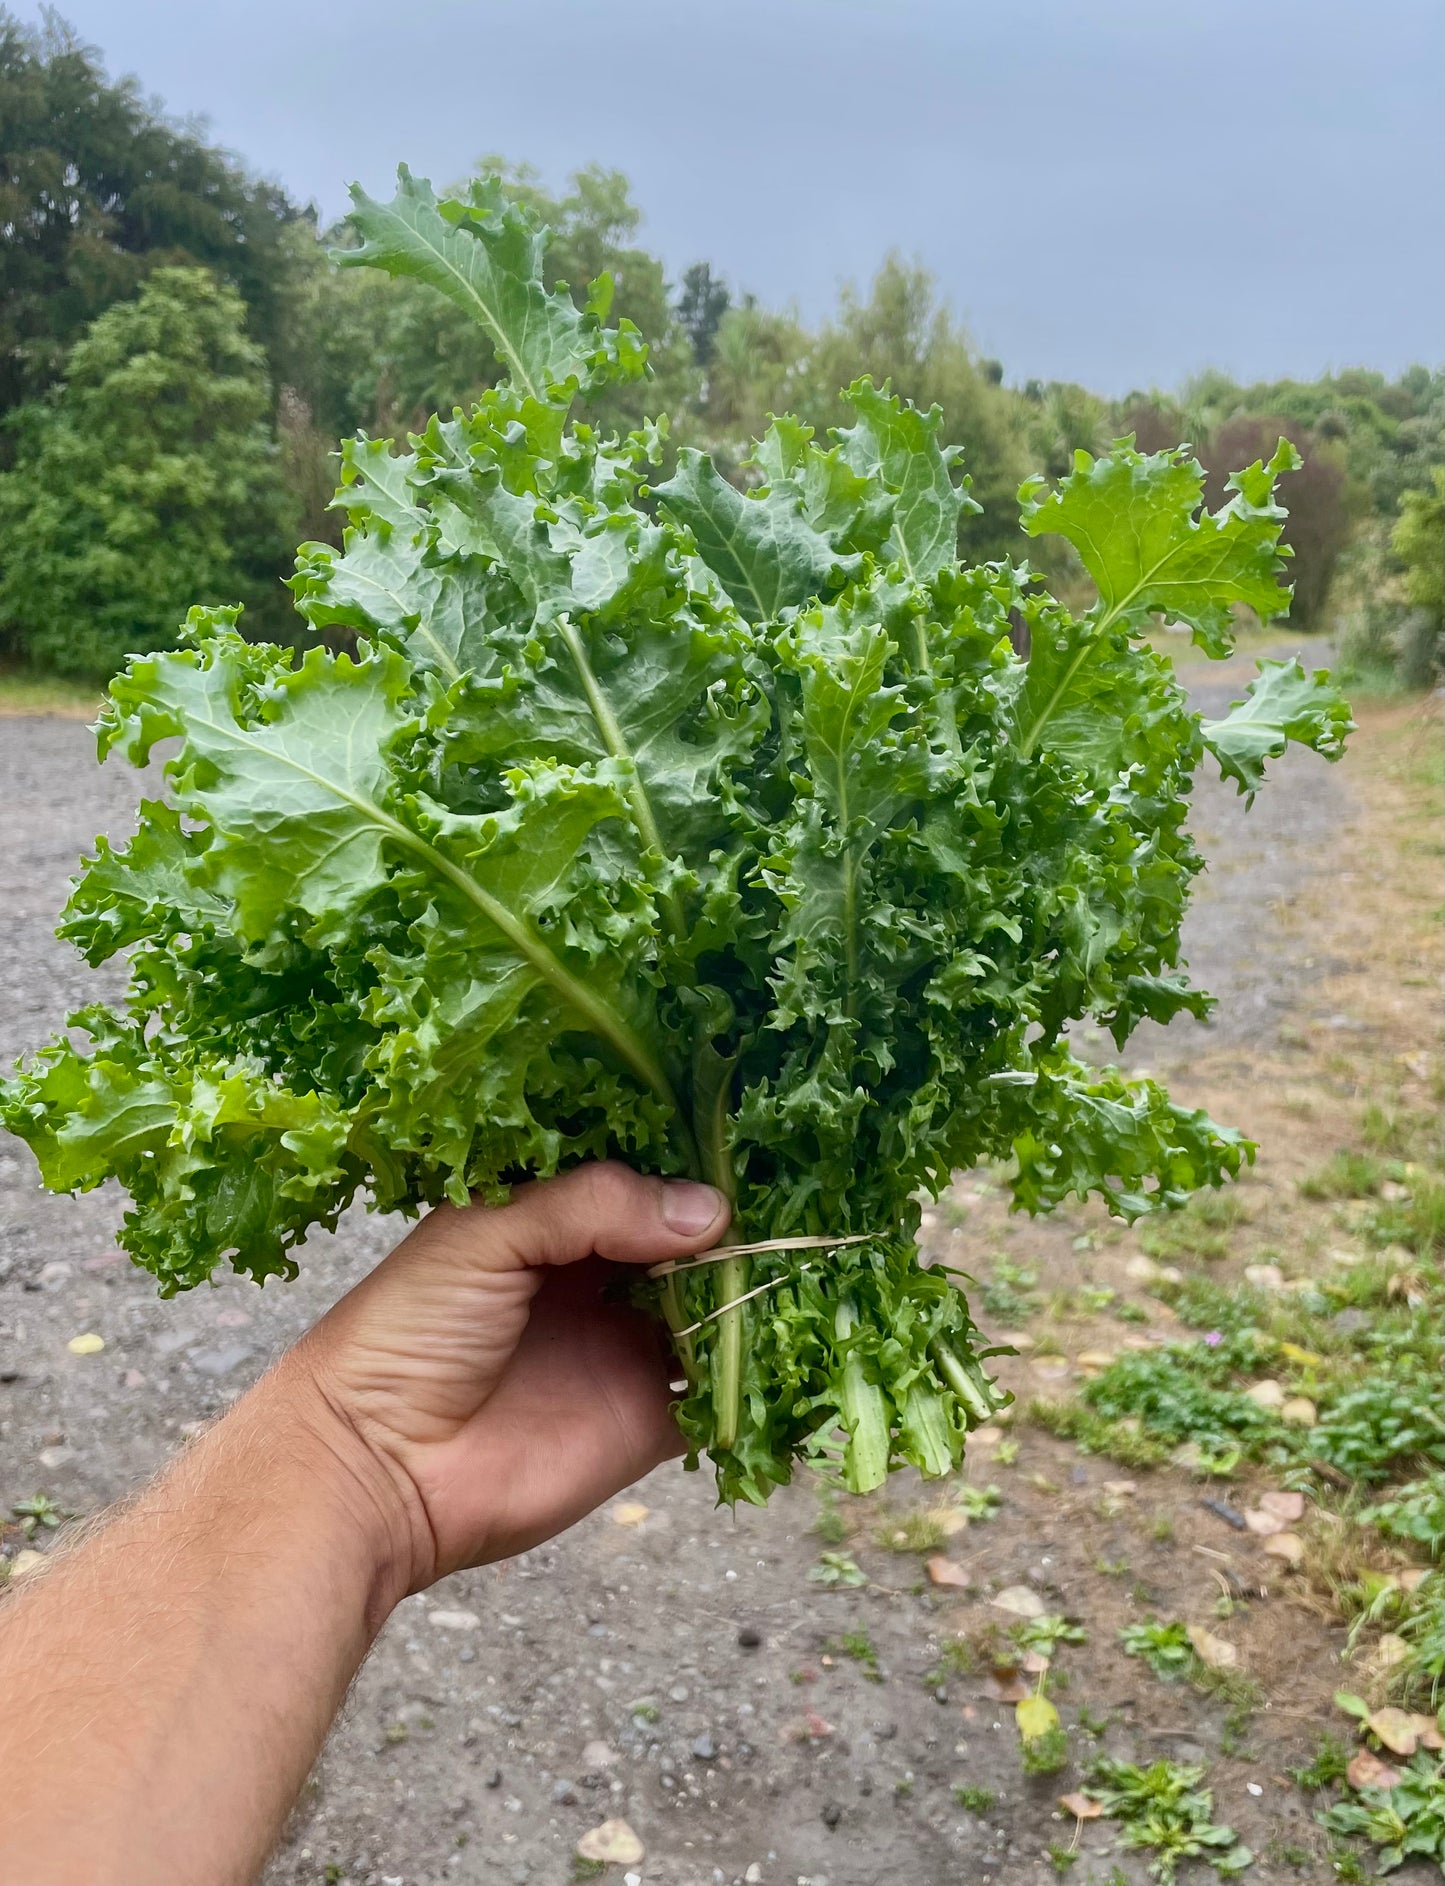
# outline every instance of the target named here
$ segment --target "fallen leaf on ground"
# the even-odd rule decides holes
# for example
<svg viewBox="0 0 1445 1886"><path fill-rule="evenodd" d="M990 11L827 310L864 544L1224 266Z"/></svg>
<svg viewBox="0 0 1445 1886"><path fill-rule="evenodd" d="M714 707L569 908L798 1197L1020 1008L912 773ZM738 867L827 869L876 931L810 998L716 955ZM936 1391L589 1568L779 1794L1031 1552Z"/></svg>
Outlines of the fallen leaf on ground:
<svg viewBox="0 0 1445 1886"><path fill-rule="evenodd" d="M1293 1522L1302 1519L1305 1511L1305 1496L1298 1491L1268 1490L1261 1494L1258 1503L1260 1508L1285 1520Z"/></svg>
<svg viewBox="0 0 1445 1886"><path fill-rule="evenodd" d="M1429 1568L1417 1566L1408 1568L1399 1573L1397 1583L1403 1591L1414 1592L1429 1575Z"/></svg>
<svg viewBox="0 0 1445 1886"><path fill-rule="evenodd" d="M1032 1692L1032 1688L1017 1670L992 1671L985 1679L985 1692L991 1700L1002 1703L1016 1704L1025 1700Z"/></svg>
<svg viewBox="0 0 1445 1886"><path fill-rule="evenodd" d="M967 1588L970 1582L968 1575L962 1566L943 1555L935 1554L926 1559L926 1569L929 1580L935 1586L950 1588Z"/></svg>
<svg viewBox="0 0 1445 1886"><path fill-rule="evenodd" d="M618 1818L606 1820L583 1835L577 1843L576 1853L579 1858L604 1864L633 1864L641 1861L645 1855L643 1843L625 1820Z"/></svg>
<svg viewBox="0 0 1445 1886"><path fill-rule="evenodd" d="M1028 1675L1036 1677L1048 1671L1051 1666L1049 1657L1037 1651L1029 1651L1022 1658L1020 1668Z"/></svg>
<svg viewBox="0 0 1445 1886"><path fill-rule="evenodd" d="M1308 1368L1321 1366L1325 1359L1316 1353L1289 1341L1282 1341L1279 1346L1279 1353L1298 1366ZM1308 1287L1312 1280L1303 1280Z"/></svg>
<svg viewBox="0 0 1445 1886"><path fill-rule="evenodd" d="M991 1601L994 1607L1021 1618L1031 1619L1043 1616L1046 1608L1043 1599L1029 1586L1016 1585L1005 1588L996 1594Z"/></svg>
<svg viewBox="0 0 1445 1886"><path fill-rule="evenodd" d="M969 1522L967 1515L955 1509L941 1509L932 1515L941 1536L947 1538L956 1536L967 1529Z"/></svg>
<svg viewBox="0 0 1445 1886"><path fill-rule="evenodd" d="M611 1508L611 1516L615 1524L625 1527L638 1526L648 1518L650 1509L638 1502L623 1502Z"/></svg>
<svg viewBox="0 0 1445 1886"><path fill-rule="evenodd" d="M1411 1657L1411 1646L1398 1633L1386 1632L1378 1638L1370 1654L1368 1661L1381 1671L1388 1671Z"/></svg>
<svg viewBox="0 0 1445 1886"><path fill-rule="evenodd" d="M1372 1712L1366 1719L1366 1726L1387 1749L1403 1758L1412 1755L1420 1743L1422 1717L1393 1706L1387 1706ZM1422 1718L1429 1725L1430 1718Z"/></svg>
<svg viewBox="0 0 1445 1886"><path fill-rule="evenodd" d="M1059 1797L1059 1806L1066 1812L1081 1820L1091 1820L1101 1817L1103 1813L1102 1805L1081 1792L1076 1792Z"/></svg>
<svg viewBox="0 0 1445 1886"><path fill-rule="evenodd" d="M808 1710L801 1716L785 1724L779 1733L779 1739L785 1743L799 1743L811 1740L821 1740L834 1734L834 1726L815 1711Z"/></svg>
<svg viewBox="0 0 1445 1886"><path fill-rule="evenodd" d="M85 1356L100 1353L106 1346L104 1338L95 1332L85 1332L72 1337L66 1345L69 1352L78 1356Z"/></svg>
<svg viewBox="0 0 1445 1886"><path fill-rule="evenodd" d="M1420 1733L1420 1746L1432 1751L1445 1750L1445 1735L1435 1718L1421 1716L1416 1719L1421 1724Z"/></svg>
<svg viewBox="0 0 1445 1886"><path fill-rule="evenodd" d="M992 1425L986 1425L973 1430L968 1438L970 1445L980 1445L986 1447L994 1447L1004 1438L1002 1429Z"/></svg>
<svg viewBox="0 0 1445 1886"><path fill-rule="evenodd" d="M1236 1646L1211 1632L1202 1625L1190 1625L1187 1632L1190 1642L1201 1662L1214 1671L1236 1668L1240 1655Z"/></svg>
<svg viewBox="0 0 1445 1886"><path fill-rule="evenodd" d="M1106 1350L1089 1350L1080 1353L1077 1359L1078 1367L1090 1370L1102 1370L1111 1366L1116 1359L1114 1352Z"/></svg>
<svg viewBox="0 0 1445 1886"><path fill-rule="evenodd" d="M1130 1480L1110 1480L1103 1483L1103 1491L1113 1497L1127 1497L1137 1493L1137 1482Z"/></svg>
<svg viewBox="0 0 1445 1886"><path fill-rule="evenodd" d="M1059 1725L1059 1717L1055 1706L1042 1696L1029 1696L1016 1705L1015 1716L1020 1735L1026 1741L1036 1740L1048 1734Z"/></svg>
<svg viewBox="0 0 1445 1886"><path fill-rule="evenodd" d="M1261 1548L1268 1554L1278 1557L1292 1566L1296 1566L1301 1563L1304 1555L1304 1543L1297 1534L1287 1531L1282 1531L1264 1539Z"/></svg>
<svg viewBox="0 0 1445 1886"><path fill-rule="evenodd" d="M1288 1521L1283 1517L1266 1510L1252 1509L1244 1513L1247 1528L1253 1533L1266 1537L1288 1531Z"/></svg>
<svg viewBox="0 0 1445 1886"><path fill-rule="evenodd" d="M1399 1772L1368 1750L1359 1750L1349 1762L1346 1772L1346 1779L1354 1789L1374 1788L1393 1788L1401 1778Z"/></svg>

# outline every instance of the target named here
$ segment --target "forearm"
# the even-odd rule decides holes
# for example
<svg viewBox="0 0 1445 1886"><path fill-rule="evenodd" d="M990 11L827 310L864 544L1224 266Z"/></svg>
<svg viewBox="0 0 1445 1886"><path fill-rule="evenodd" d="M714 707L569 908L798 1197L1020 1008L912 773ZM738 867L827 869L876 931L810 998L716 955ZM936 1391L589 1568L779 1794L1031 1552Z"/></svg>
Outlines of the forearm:
<svg viewBox="0 0 1445 1886"><path fill-rule="evenodd" d="M405 1588L409 1554L390 1492L288 1358L136 1501L0 1609L0 1794L0 1877L107 1886L227 1886L255 1880L375 1632Z"/></svg>

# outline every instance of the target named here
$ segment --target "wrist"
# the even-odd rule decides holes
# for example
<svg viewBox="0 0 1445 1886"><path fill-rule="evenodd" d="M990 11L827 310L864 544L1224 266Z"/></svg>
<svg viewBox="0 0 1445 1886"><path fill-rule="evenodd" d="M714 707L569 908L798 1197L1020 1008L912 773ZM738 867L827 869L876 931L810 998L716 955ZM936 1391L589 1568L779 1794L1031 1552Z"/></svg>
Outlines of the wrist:
<svg viewBox="0 0 1445 1886"><path fill-rule="evenodd" d="M434 1551L425 1512L409 1479L392 1462L371 1447L345 1408L328 1393L322 1379L308 1364L305 1345L289 1353L231 1410L221 1429L233 1429L233 1444L260 1450L266 1463L259 1476L274 1508L269 1520L294 1528L299 1518L327 1534L327 1550L341 1554L359 1579L367 1629L373 1636L400 1599L430 1582Z"/></svg>

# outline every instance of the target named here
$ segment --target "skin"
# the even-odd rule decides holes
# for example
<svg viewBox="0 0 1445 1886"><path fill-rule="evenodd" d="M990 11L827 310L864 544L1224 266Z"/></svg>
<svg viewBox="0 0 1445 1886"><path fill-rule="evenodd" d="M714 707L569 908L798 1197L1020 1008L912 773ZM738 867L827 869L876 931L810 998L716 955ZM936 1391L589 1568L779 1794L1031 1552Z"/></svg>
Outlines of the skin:
<svg viewBox="0 0 1445 1886"><path fill-rule="evenodd" d="M600 1295L615 1266L647 1264L711 1247L727 1225L727 1203L711 1186L650 1178L607 1163L521 1189L505 1208L438 1209L152 1485L0 1608L0 1879L73 1886L238 1886L258 1878L355 1673L393 1606L455 1570L508 1557L554 1535L682 1448L670 1413L669 1366L650 1320Z"/></svg>

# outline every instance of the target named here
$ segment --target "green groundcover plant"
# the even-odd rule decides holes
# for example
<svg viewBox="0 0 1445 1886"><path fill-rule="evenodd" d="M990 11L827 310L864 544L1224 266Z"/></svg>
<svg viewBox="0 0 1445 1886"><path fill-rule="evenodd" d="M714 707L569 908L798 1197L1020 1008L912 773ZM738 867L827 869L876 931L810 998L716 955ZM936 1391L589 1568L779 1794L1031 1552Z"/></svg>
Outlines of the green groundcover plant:
<svg viewBox="0 0 1445 1886"><path fill-rule="evenodd" d="M835 1251L791 1249L703 1264L654 1286L688 1381L677 1415L690 1444L714 1458L723 1498L760 1500L808 1457L865 1491L901 1461L940 1475L998 1403L962 1292L914 1256L919 1199L980 1158L1012 1158L1015 1203L1033 1213L1093 1193L1124 1218L1172 1208L1236 1172L1253 1148L1155 1086L1075 1059L1064 1031L1087 1015L1123 1042L1139 1021L1210 1010L1178 970L1180 917L1201 859L1185 827L1188 789L1207 751L1247 795L1291 739L1336 758L1351 723L1327 676L1272 662L1221 720L1201 721L1143 632L1162 613L1222 658L1235 609L1283 610L1276 475L1296 462L1290 447L1236 475L1219 512L1202 509L1202 472L1185 450L1142 456L1127 443L1021 495L1023 531L1066 538L1098 592L1082 615L1063 607L1021 562L960 567L955 548L969 485L926 414L861 379L846 394L855 421L824 446L788 417L771 424L742 490L691 449L659 483L666 422L602 437L573 408L645 368L645 347L627 322L608 328L605 280L584 307L542 283L543 231L491 181L447 202L403 171L394 202L355 197L359 245L338 259L427 280L477 317L507 373L480 401L407 442L352 440L342 450L343 549L304 545L292 587L302 616L352 653L247 643L227 609L193 610L179 650L135 658L111 686L98 743L141 766L167 740L166 787L123 847L101 838L76 883L60 929L92 963L129 951L129 998L86 1009L3 1089L3 1116L59 1191L119 1178L133 1199L121 1237L170 1293L229 1263L257 1278L294 1273L293 1248L363 1193L382 1211L503 1194L512 1182L599 1155L713 1181L735 1200L734 1240L859 1237Z"/></svg>

